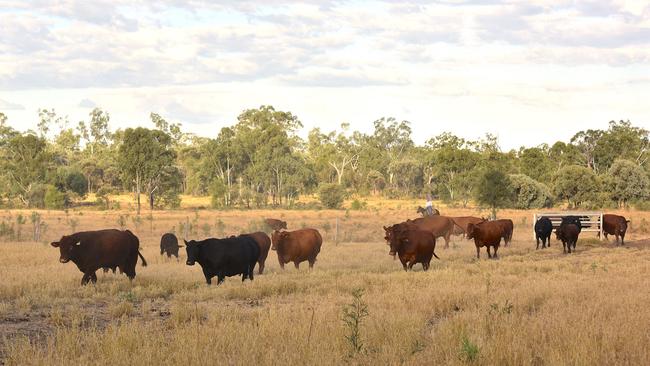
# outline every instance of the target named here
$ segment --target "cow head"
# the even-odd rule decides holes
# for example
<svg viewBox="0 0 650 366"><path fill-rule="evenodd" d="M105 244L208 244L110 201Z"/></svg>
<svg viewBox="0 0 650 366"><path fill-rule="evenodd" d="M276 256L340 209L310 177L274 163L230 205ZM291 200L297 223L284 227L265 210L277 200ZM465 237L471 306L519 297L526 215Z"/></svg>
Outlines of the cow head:
<svg viewBox="0 0 650 366"><path fill-rule="evenodd" d="M386 240L387 244L390 244L391 239L393 231L394 225L392 226L388 226L390 227L383 226L383 228L385 231L385 235L384 239Z"/></svg>
<svg viewBox="0 0 650 366"><path fill-rule="evenodd" d="M51 245L56 248L59 248L60 252L60 257L59 261L62 263L66 263L74 258L75 250L80 246L80 241L73 236L64 236L57 242L52 242Z"/></svg>
<svg viewBox="0 0 650 366"><path fill-rule="evenodd" d="M395 257L400 248L404 243L408 243L408 233L410 229L409 225L403 223L394 225L389 228L388 227L386 239L390 248L389 255Z"/></svg>
<svg viewBox="0 0 650 366"><path fill-rule="evenodd" d="M272 250L276 250L277 251L279 246L280 246L289 235L289 232L275 230L272 234Z"/></svg>
<svg viewBox="0 0 650 366"><path fill-rule="evenodd" d="M466 236L468 240L469 240L473 239L476 231L476 225L472 223L470 223L467 225L467 229Z"/></svg>
<svg viewBox="0 0 650 366"><path fill-rule="evenodd" d="M192 240L188 242L188 241L184 240L185 246L186 247L187 259L186 264L190 266L194 265L198 258L199 254L199 245L196 241Z"/></svg>

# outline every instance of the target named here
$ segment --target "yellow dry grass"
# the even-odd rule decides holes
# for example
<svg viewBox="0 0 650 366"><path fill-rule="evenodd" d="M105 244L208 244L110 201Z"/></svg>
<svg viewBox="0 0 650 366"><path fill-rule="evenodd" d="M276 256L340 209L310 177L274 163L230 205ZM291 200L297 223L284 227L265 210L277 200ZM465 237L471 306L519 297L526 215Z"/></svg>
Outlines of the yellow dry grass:
<svg viewBox="0 0 650 366"><path fill-rule="evenodd" d="M500 260L476 259L473 243L457 238L447 251L439 242L436 252L443 259L433 262L430 271L403 272L399 263L388 256L381 226L413 216L413 201L394 204L376 202L366 211L224 211L190 210L154 213L149 221L145 211L139 224L127 212L71 211L41 211L48 228L42 242L0 242L0 358L8 365L58 365L81 364L116 365L183 364L298 364L339 365L344 363L383 365L479 364L486 365L650 365L650 242L642 240L650 235L650 212L622 212L632 220L627 247L597 241L592 233L582 235L575 254L564 255L555 239L550 249L535 251L531 233L532 212L503 210L499 217L511 217L515 223L514 243L500 250ZM261 228L261 220L267 216L285 219L291 228L316 227L324 234L325 242L314 270L279 269L274 251L269 254L266 273L242 284L238 277L228 278L222 286L206 287L200 268L184 266L183 255L180 262L159 257L159 235L190 221L197 229L192 238L232 234ZM58 251L46 243L71 231L70 222L77 222L77 230L117 227L120 214L129 229L137 232L149 267L137 266L137 278L130 284L125 276L98 273L98 285L80 287L81 274L72 263L58 264ZM345 337L348 331L341 320L343 306L352 302L352 290L362 287L370 315L361 324L362 351L352 354ZM453 215L481 215L475 210L448 209L442 213ZM0 219L13 220L20 213L27 216L31 211L4 211ZM29 232L29 222L23 227L23 238ZM338 217L338 244L334 239Z"/></svg>

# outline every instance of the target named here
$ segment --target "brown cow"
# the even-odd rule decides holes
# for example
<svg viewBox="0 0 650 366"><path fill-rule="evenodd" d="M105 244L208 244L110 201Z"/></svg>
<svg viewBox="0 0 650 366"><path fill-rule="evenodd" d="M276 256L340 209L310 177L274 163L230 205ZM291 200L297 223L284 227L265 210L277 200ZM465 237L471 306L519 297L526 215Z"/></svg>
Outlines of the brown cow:
<svg viewBox="0 0 650 366"><path fill-rule="evenodd" d="M268 218L264 220L265 222L268 226L270 228L274 231L278 231L283 229L286 230L287 228L287 223L284 221L276 219Z"/></svg>
<svg viewBox="0 0 650 366"><path fill-rule="evenodd" d="M416 263L421 263L424 271L428 270L432 257L434 256L439 259L435 253L435 248L436 240L434 236L431 232L417 229L413 230L404 227L395 226L391 227L390 243L389 241L390 250L389 254L394 257L397 253L405 271L412 268Z"/></svg>
<svg viewBox="0 0 650 366"><path fill-rule="evenodd" d="M281 268L284 269L284 263L293 262L297 270L301 262L308 261L310 269L312 268L320 251L322 243L322 238L320 234L316 229L307 228L294 231L274 231L272 235L272 249L277 251L278 259Z"/></svg>
<svg viewBox="0 0 650 366"><path fill-rule="evenodd" d="M616 243L618 244L620 236L621 245L624 245L624 239L629 221L623 216L616 215L612 214L603 214L603 232L606 239L608 239L608 235L615 235L616 239Z"/></svg>
<svg viewBox="0 0 650 366"><path fill-rule="evenodd" d="M271 246L271 240L267 234L263 232L253 232L255 233L242 234L242 236L247 236L252 238L257 244L260 250L258 261L258 273L262 275L265 267L265 261L268 255L269 250Z"/></svg>
<svg viewBox="0 0 650 366"><path fill-rule="evenodd" d="M405 224L417 226L420 230L431 231L436 238L441 237L445 238L445 248L449 248L449 241L454 229L454 223L449 217L437 215L414 219L412 220L407 220L406 223L398 224L400 225Z"/></svg>
<svg viewBox="0 0 650 366"><path fill-rule="evenodd" d="M502 238L504 239L504 243L506 247L508 246L512 239L512 237L514 226L513 221L509 219L500 219L492 221L500 225L503 229L503 234Z"/></svg>
<svg viewBox="0 0 650 366"><path fill-rule="evenodd" d="M97 278L95 272L101 268L113 268L117 267L132 280L136 275L135 267L139 256L142 261L142 266L147 266L146 261L139 251L139 239L129 230L123 231L113 229L107 230L80 232L68 236L64 236L57 242L52 242L51 245L60 249L60 263L71 261L76 264L80 271L84 274L81 281L82 286L91 281L96 284Z"/></svg>
<svg viewBox="0 0 650 366"><path fill-rule="evenodd" d="M498 257L497 253L501 240L505 234L503 225L495 221L487 221L477 224L469 223L467 230L467 239L474 239L478 259L480 259L480 247L485 246L489 258L493 258L495 259ZM491 255L490 251L490 247L493 247L494 251L494 255Z"/></svg>
<svg viewBox="0 0 650 366"><path fill-rule="evenodd" d="M477 224L485 221L485 219L476 217L468 216L461 217L450 217L455 225L453 232L453 235L460 235L467 236L467 227L469 223Z"/></svg>

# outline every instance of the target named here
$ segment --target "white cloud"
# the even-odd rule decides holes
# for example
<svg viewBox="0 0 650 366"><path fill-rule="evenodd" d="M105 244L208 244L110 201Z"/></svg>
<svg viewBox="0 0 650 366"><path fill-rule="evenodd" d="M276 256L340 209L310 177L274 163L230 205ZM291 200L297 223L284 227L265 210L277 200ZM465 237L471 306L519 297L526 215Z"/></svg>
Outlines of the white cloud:
<svg viewBox="0 0 650 366"><path fill-rule="evenodd" d="M346 120L358 129L368 129L373 120L385 114L412 121L422 139L445 130L471 135L500 131L510 141L501 146L547 142L590 124L606 123L609 119L630 118L635 124L650 124L650 108L640 95L648 95L650 68L650 7L645 1L601 1L541 0L504 2L490 0L404 1L244 1L140 1L34 0L30 1L0 0L0 96L25 108L11 113L10 121L26 126L35 121L35 111L41 107L55 107L76 119L87 118L88 109L97 106L110 110L117 127L148 122L148 112L155 111L183 123L198 134L214 134L222 125L232 123L242 109L269 103L296 112L308 127L323 124L334 128ZM533 127L546 133L529 133Z"/></svg>

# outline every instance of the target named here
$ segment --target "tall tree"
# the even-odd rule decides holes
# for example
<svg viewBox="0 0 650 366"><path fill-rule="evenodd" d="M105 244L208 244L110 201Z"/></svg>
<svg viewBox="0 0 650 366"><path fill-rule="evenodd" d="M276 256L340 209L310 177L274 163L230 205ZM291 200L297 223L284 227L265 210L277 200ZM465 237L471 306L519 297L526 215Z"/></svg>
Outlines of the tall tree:
<svg viewBox="0 0 650 366"><path fill-rule="evenodd" d="M569 207L579 207L585 202L591 201L595 200L600 189L599 182L595 173L589 168L582 166L573 165L560 168L553 177L553 191L559 199L567 201Z"/></svg>
<svg viewBox="0 0 650 366"><path fill-rule="evenodd" d="M356 168L359 158L359 150L352 140L347 134L349 128L349 124L345 123L341 125L341 130L338 134L334 131L327 134L320 133L320 129L316 128L310 131L308 139L308 153L312 161L322 166L326 164L328 169L332 169L334 171L338 185L342 185L346 171Z"/></svg>
<svg viewBox="0 0 650 366"><path fill-rule="evenodd" d="M2 159L3 171L7 175L10 186L9 187L11 195L17 197L27 206L31 205L30 198L33 188L39 184L44 184L50 168L51 158L47 148L47 143L45 139L31 134L17 134L9 139L2 150Z"/></svg>
<svg viewBox="0 0 650 366"><path fill-rule="evenodd" d="M153 209L155 194L161 194L163 189L162 184L165 181L176 156L171 147L171 140L170 136L161 131L139 127L134 129L130 128L125 130L123 140L119 148L119 163L123 170L123 179L134 183L137 202L137 212L139 216L141 207L140 195L144 188L149 198L150 209Z"/></svg>
<svg viewBox="0 0 650 366"><path fill-rule="evenodd" d="M410 122L404 120L399 122L393 117L386 118L384 117L373 122L374 126L374 133L367 140L371 148L371 153L376 155L380 160L381 166L376 167L385 172L388 177L388 182L391 186L395 184L395 178L394 163L403 159L411 150L414 146L411 136L412 131L410 126Z"/></svg>
<svg viewBox="0 0 650 366"><path fill-rule="evenodd" d="M632 161L628 160L618 159L613 163L608 172L610 186L608 187L613 199L617 201L620 207L627 208L630 201L635 200L641 200L650 197L650 180L647 174L639 165Z"/></svg>
<svg viewBox="0 0 650 366"><path fill-rule="evenodd" d="M496 218L497 209L507 207L511 202L512 197L510 183L508 178L502 171L490 169L486 169L480 176L477 183L476 192L476 199L479 204L489 207L492 212L492 217Z"/></svg>

